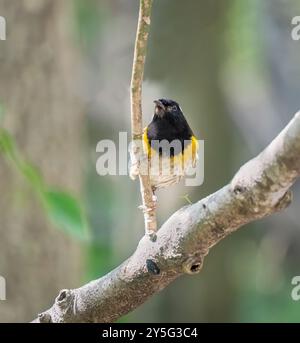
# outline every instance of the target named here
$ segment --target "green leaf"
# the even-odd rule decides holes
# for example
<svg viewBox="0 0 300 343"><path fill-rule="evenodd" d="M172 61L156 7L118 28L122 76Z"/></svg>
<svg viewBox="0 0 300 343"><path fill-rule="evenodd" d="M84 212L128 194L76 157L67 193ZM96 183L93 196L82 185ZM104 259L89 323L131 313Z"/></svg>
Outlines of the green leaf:
<svg viewBox="0 0 300 343"><path fill-rule="evenodd" d="M69 194L65 192L58 190L48 190L43 193L44 199L47 213L49 217L53 224L65 231L65 232L74 236L81 239L87 239L87 221L83 211L78 202L76 198Z"/></svg>
<svg viewBox="0 0 300 343"><path fill-rule="evenodd" d="M82 240L88 239L87 234L87 220L78 200L68 193L61 190L56 190L48 188L39 169L31 163L23 158L19 151L13 138L5 129L0 128L0 151L12 164L19 173L21 173L34 190L40 197L44 205L49 218L54 224L56 227L61 229L67 233Z"/></svg>
<svg viewBox="0 0 300 343"><path fill-rule="evenodd" d="M4 153L10 156L14 155L15 149L15 145L13 139L9 133L5 130L1 128L0 129L0 148L2 151Z"/></svg>
<svg viewBox="0 0 300 343"><path fill-rule="evenodd" d="M39 169L30 163L26 161L19 161L19 168L21 172L23 175L34 188L38 191L43 191L44 189L44 181Z"/></svg>
<svg viewBox="0 0 300 343"><path fill-rule="evenodd" d="M39 191L43 190L43 179L39 170L39 169L29 162L24 160L20 155L17 148L14 140L12 136L4 129L0 129L0 152L4 153L13 163L17 170L26 178L29 183Z"/></svg>

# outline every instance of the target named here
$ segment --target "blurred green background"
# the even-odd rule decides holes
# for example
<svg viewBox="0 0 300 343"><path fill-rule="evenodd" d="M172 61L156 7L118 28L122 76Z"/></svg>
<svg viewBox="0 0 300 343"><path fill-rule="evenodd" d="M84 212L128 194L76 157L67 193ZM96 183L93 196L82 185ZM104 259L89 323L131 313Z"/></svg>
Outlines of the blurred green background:
<svg viewBox="0 0 300 343"><path fill-rule="evenodd" d="M103 139L117 140L120 131L130 131L129 88L139 2L135 0L0 0L0 14L7 20L7 40L0 42L0 273L7 280L7 300L0 302L0 322L31 321L41 310L49 308L60 288L76 287L111 270L132 253L143 234L143 217L137 207L141 202L137 182L133 182L126 176L99 176L96 172L96 144ZM300 5L298 0L154 0L151 31L147 57L143 92L145 125L153 114L153 100L162 97L172 98L179 102L198 137L205 140L205 181L201 187L189 188L181 184L159 192L159 224L185 203L184 195L195 201L215 191L229 181L241 164L258 153L285 125L299 108L300 76L300 42L291 39L292 18L300 14ZM138 309L120 320L124 322L246 322L299 322L300 303L291 299L291 277L300 274L300 223L299 218L300 190L298 184L294 188L294 202L286 211L245 227L223 241L212 249L199 276L183 276Z"/></svg>

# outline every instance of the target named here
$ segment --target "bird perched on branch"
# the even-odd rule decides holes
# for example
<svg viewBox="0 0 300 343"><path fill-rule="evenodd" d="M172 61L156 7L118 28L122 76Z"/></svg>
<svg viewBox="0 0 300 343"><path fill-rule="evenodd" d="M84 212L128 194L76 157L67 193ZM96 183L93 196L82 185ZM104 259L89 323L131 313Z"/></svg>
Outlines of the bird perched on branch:
<svg viewBox="0 0 300 343"><path fill-rule="evenodd" d="M160 99L154 101L155 105L154 115L152 120L148 126L144 129L143 138L143 148L148 158L149 164L150 180L153 192L157 189L169 186L178 183L186 174L191 167L195 167L198 156L198 142L191 129L178 103L169 99Z"/></svg>

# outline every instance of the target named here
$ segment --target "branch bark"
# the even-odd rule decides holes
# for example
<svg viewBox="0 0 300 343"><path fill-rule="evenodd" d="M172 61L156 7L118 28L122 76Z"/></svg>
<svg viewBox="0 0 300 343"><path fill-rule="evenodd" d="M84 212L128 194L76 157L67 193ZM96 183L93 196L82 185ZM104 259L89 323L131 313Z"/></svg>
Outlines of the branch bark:
<svg viewBox="0 0 300 343"><path fill-rule="evenodd" d="M183 207L169 218L157 233L157 240L153 243L146 234L141 240L135 252L131 257L113 271L99 279L91 282L78 289L61 291L52 307L37 318L34 322L112 322L139 306L154 294L160 291L175 279L185 273L196 274L201 270L204 258L215 244L245 224L282 210L290 204L292 198L290 188L300 174L300 112L298 112L286 127L271 143L264 151L241 167L229 184L211 195L194 204Z"/></svg>
<svg viewBox="0 0 300 343"><path fill-rule="evenodd" d="M153 199L153 194L150 182L147 157L145 155L143 151L142 138L143 131L142 110L142 86L146 53L147 43L150 28L151 16L152 0L140 0L140 7L134 54L131 84L131 120L132 134L131 157L132 167L131 165L130 176L134 179L139 175L140 185L140 189L142 197L142 208L144 213L145 227L146 233L153 237L154 237L157 230L157 224L155 207L155 203Z"/></svg>

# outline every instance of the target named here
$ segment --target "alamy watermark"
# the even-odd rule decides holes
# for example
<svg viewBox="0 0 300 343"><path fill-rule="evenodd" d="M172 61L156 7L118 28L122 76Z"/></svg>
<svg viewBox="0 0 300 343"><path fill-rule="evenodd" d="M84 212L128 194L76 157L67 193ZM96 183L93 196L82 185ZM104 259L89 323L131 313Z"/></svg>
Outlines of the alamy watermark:
<svg viewBox="0 0 300 343"><path fill-rule="evenodd" d="M6 281L4 277L0 275L0 301L2 301L6 300Z"/></svg>
<svg viewBox="0 0 300 343"><path fill-rule="evenodd" d="M294 276L291 282L291 284L295 286L296 287L293 287L291 294L292 299L295 301L299 301L300 299L300 276Z"/></svg>
<svg viewBox="0 0 300 343"><path fill-rule="evenodd" d="M291 36L293 40L297 41L300 40L300 16L296 16L292 18L291 23L294 26L291 32Z"/></svg>
<svg viewBox="0 0 300 343"><path fill-rule="evenodd" d="M6 39L6 19L2 16L0 16L0 40L5 41Z"/></svg>
<svg viewBox="0 0 300 343"><path fill-rule="evenodd" d="M147 163L143 163L140 172L143 175L150 174L150 177L166 178L170 177L185 176L185 186L200 186L204 181L204 140L197 140L198 148L196 152L195 142L189 140L182 142L178 140L174 140L171 142L164 140L151 142L151 151L156 152L151 154ZM111 175L128 175L130 171L131 162L128 156L128 151L131 152L132 148L132 143L128 143L128 136L127 132L120 132L118 144L111 140L101 140L97 145L96 152L101 154L96 163L96 168L97 172L100 176ZM141 141L135 141L135 145L138 145L141 150L145 148L145 142ZM197 163L193 163L196 157L196 154L198 159ZM182 153L182 148L184 151L183 156ZM161 151L161 155L157 152Z"/></svg>

